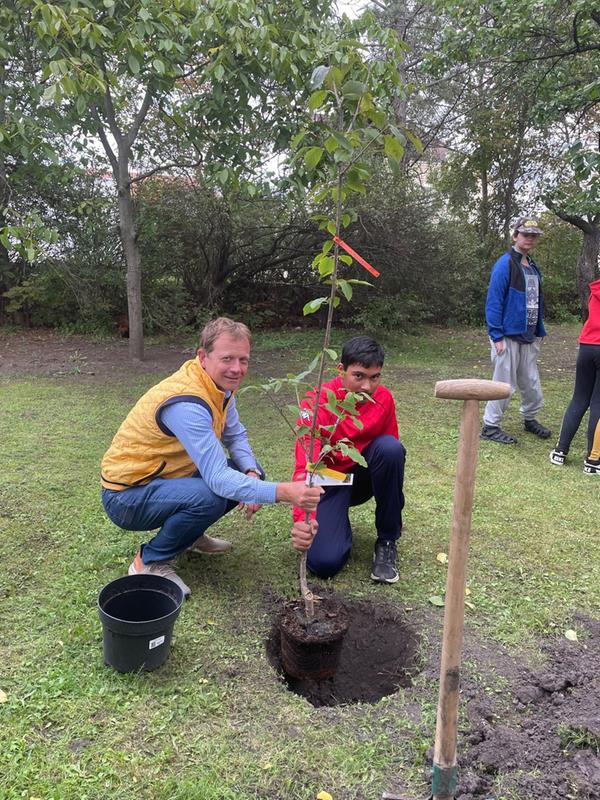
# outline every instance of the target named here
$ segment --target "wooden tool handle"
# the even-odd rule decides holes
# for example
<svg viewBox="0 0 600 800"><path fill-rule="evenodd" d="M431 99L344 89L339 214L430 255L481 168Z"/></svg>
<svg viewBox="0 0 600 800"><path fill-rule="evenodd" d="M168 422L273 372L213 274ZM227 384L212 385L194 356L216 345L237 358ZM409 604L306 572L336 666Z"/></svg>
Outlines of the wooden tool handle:
<svg viewBox="0 0 600 800"><path fill-rule="evenodd" d="M510 396L512 390L509 384L497 381L478 379L458 379L439 381L435 384L434 396L443 399L474 400L490 400L506 398Z"/></svg>

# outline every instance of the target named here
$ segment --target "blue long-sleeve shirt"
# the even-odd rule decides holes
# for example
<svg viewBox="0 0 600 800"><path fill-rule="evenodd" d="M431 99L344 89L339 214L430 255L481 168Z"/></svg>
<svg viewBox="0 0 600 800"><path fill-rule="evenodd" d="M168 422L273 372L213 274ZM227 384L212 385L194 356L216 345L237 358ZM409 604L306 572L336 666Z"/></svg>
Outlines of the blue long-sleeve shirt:
<svg viewBox="0 0 600 800"><path fill-rule="evenodd" d="M229 403L221 441L215 436L210 411L200 404L182 401L168 405L161 411L161 420L183 445L207 485L216 495L248 504L272 504L276 502L276 484L246 476L245 472L251 469L257 469L257 462L249 443L246 429L240 421L234 397ZM230 468L223 447L227 448L231 458L241 471Z"/></svg>

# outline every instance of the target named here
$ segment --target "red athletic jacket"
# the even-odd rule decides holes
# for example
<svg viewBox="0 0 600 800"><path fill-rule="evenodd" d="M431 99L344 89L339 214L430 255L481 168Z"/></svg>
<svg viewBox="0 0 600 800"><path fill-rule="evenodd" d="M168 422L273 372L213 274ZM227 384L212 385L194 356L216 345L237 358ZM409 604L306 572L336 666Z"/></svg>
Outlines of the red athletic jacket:
<svg viewBox="0 0 600 800"><path fill-rule="evenodd" d="M588 308L589 312L589 316L583 327L578 341L583 344L592 344L596 345L600 344L600 279L588 284L591 291Z"/></svg>
<svg viewBox="0 0 600 800"><path fill-rule="evenodd" d="M337 425L333 433L323 430L324 427L334 424L337 418L321 405L327 401L326 389L333 390L338 398L343 398L347 392L342 385L342 378L340 376L323 384L320 397L321 401L317 419L317 436L334 444L341 439L349 439L354 447L361 453L376 437L387 434L399 438L397 421L393 396L387 388L381 385L377 387L371 397L374 402L366 400L357 404L358 416L363 425L362 429L357 428L352 419L347 418ZM325 459L325 466L346 473L352 470L356 463L339 452L328 454ZM294 481L304 480L306 476L306 455L299 441L295 443L295 466L293 476ZM302 423L311 425L316 388L308 392L300 405ZM293 511L293 520L297 521L305 518L305 512L295 507ZM318 457L321 446L320 438L316 438L313 454L313 463ZM308 435L305 441L308 445Z"/></svg>

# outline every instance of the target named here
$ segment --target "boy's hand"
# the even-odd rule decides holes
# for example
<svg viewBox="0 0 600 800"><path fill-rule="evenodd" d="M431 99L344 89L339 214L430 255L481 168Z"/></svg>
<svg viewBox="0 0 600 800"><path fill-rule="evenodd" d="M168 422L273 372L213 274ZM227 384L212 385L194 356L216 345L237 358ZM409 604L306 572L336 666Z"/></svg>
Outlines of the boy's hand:
<svg viewBox="0 0 600 800"><path fill-rule="evenodd" d="M295 522L292 528L291 533L292 545L296 550L303 551L307 550L311 545L318 528L318 524L316 520L310 520L309 522L299 521Z"/></svg>

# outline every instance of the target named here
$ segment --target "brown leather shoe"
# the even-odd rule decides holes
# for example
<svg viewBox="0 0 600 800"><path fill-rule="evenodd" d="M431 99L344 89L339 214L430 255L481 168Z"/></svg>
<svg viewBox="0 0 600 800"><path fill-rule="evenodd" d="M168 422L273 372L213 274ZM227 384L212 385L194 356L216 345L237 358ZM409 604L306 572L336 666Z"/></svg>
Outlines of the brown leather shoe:
<svg viewBox="0 0 600 800"><path fill-rule="evenodd" d="M211 537L205 534L197 539L188 549L188 552L204 555L208 555L223 554L230 551L233 546L231 542L222 539Z"/></svg>

